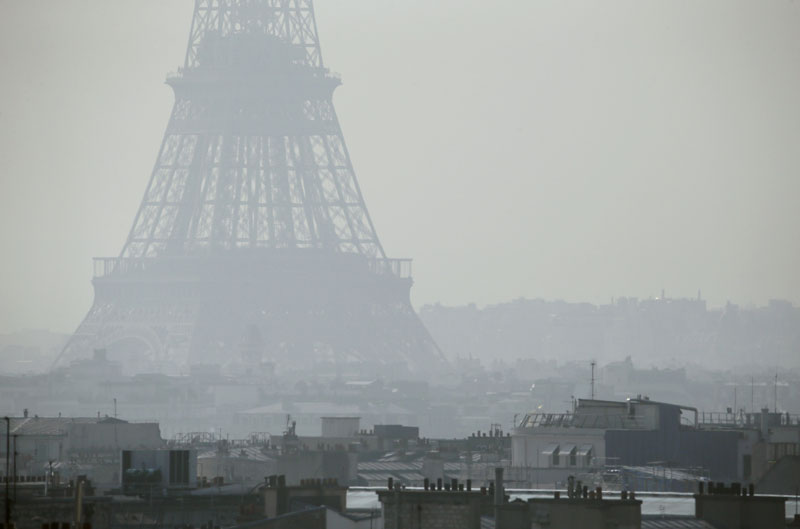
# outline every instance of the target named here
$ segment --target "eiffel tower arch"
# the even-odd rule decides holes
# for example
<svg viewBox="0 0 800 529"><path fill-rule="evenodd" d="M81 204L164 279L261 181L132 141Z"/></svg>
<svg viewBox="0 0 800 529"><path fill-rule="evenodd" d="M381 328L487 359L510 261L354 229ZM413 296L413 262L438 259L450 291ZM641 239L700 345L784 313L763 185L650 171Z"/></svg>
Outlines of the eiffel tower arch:
<svg viewBox="0 0 800 529"><path fill-rule="evenodd" d="M93 349L102 348L132 371L178 372L190 364L271 361L283 369L327 369L348 366L380 372L423 374L447 362L410 305L411 259L388 259L379 240L358 184L331 98L341 80L323 65L312 0L196 0L185 63L166 80L175 93L174 107L147 188L120 256L94 259L94 304L60 355L57 365L90 355Z"/></svg>

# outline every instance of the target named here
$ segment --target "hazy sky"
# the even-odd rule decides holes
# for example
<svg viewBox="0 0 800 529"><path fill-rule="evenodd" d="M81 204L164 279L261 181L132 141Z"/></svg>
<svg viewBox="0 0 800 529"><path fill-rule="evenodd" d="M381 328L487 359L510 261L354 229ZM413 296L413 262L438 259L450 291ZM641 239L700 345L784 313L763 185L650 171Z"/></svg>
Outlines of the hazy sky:
<svg viewBox="0 0 800 529"><path fill-rule="evenodd" d="M391 256L415 258L414 303L493 303L523 296L599 302L618 296L694 295L699 287L713 306L730 301L759 304L777 296L800 304L800 1L702 0L573 2L526 0L316 0L325 63L344 77L335 101L359 180L382 243ZM172 106L172 93L162 80L183 62L193 0L0 0L0 333L31 327L72 331L91 305L91 257L118 255L143 194Z"/></svg>

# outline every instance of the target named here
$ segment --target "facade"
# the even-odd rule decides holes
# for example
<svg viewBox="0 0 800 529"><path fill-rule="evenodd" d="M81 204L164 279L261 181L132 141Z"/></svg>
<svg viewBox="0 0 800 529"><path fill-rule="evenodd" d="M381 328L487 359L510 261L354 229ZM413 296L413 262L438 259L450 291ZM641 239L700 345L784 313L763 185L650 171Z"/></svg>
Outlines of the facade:
<svg viewBox="0 0 800 529"><path fill-rule="evenodd" d="M493 497L483 492L469 491L387 490L377 491L382 505L385 529L421 528L440 529L481 529L481 517L493 514Z"/></svg>
<svg viewBox="0 0 800 529"><path fill-rule="evenodd" d="M496 527L509 529L548 528L571 529L603 529L611 527L618 529L640 529L642 520L641 511L641 501L633 499L606 499L602 498L573 498L533 499L523 502L505 504L498 511Z"/></svg>
<svg viewBox="0 0 800 529"><path fill-rule="evenodd" d="M360 417L321 417L322 427L322 437L341 438L352 438L357 436L360 432Z"/></svg>
<svg viewBox="0 0 800 529"><path fill-rule="evenodd" d="M562 529L605 529L611 527L619 529L641 529L641 502L623 492L622 498L612 499L604 496L601 489L591 491L572 489L563 499L558 492L554 498L537 498L526 501L516 500L509 502L509 497L505 493L502 469L497 468L496 477L489 489L471 490L470 483L464 484L454 480L443 489L439 484L430 486L426 483L423 490L405 490L397 486L377 492L383 507L385 529L417 528L442 529L482 529L486 528L517 529L557 528Z"/></svg>
<svg viewBox="0 0 800 529"><path fill-rule="evenodd" d="M754 488L744 489L737 483L732 483L729 487L722 484L709 486L707 493L702 486L699 494L695 494L695 517L700 520L706 521L716 528L725 529L783 529L787 526L785 502L787 498L772 496L754 496Z"/></svg>
<svg viewBox="0 0 800 529"><path fill-rule="evenodd" d="M122 452L121 463L121 484L124 492L137 494L141 493L152 494L158 494L170 489L188 489L197 487L197 454L195 450L176 450L127 450Z"/></svg>
<svg viewBox="0 0 800 529"><path fill-rule="evenodd" d="M26 410L23 417L10 418L10 427L12 452L16 444L16 462L17 474L38 476L51 472L59 472L65 479L79 474L86 474L98 484L112 484L119 481L118 467L121 450L140 449L156 449L164 446L158 423L133 423L110 417L48 417L30 416ZM0 452L5 460L6 430L4 426L0 431ZM4 464L0 470L0 474L5 472Z"/></svg>

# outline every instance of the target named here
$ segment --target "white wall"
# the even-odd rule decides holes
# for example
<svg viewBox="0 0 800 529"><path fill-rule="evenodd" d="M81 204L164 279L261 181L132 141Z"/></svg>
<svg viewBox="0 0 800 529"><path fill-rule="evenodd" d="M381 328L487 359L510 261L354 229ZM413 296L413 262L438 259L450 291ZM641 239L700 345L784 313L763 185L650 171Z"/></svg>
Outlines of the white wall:
<svg viewBox="0 0 800 529"><path fill-rule="evenodd" d="M603 462L605 456L605 447L604 430L598 429L570 428L526 428L518 429L512 435L512 466L519 467L549 468L553 466L549 457L541 453L550 445L555 444L563 445L573 444L579 447L590 443L593 447L593 456ZM558 468L570 468L568 457L561 455ZM579 457L575 469L585 465Z"/></svg>

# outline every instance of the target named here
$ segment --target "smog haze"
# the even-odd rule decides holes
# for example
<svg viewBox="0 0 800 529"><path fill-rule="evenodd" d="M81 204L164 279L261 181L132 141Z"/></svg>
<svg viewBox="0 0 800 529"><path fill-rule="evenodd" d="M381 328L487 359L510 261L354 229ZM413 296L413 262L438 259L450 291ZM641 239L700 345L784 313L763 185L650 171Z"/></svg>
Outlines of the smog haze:
<svg viewBox="0 0 800 529"><path fill-rule="evenodd" d="M614 296L657 297L665 288L667 295L695 297L699 288L710 305L764 303L775 297L800 303L800 216L798 210L800 155L800 2L647 2L620 1L601 3L512 1L499 5L470 1L319 0L316 7L325 64L343 77L334 99L363 193L388 255L415 258L414 304L490 304L522 297L606 303ZM5 252L0 265L0 332L42 327L70 333L91 305L91 257L118 255L142 196L174 98L162 79L183 63L191 0L160 2L4 0L0 2L0 179L0 238Z"/></svg>

